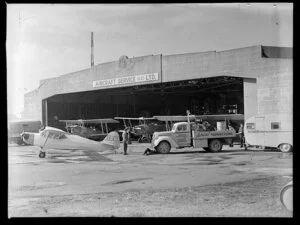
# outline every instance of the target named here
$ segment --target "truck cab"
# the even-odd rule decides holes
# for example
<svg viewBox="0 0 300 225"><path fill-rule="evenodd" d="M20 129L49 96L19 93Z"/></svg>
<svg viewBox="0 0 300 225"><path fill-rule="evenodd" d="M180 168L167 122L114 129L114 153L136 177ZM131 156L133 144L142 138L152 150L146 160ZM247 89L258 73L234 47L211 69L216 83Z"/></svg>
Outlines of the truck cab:
<svg viewBox="0 0 300 225"><path fill-rule="evenodd" d="M174 141L177 145L179 147L190 147L191 145L191 126L186 122L179 122L181 123L176 123L172 128L172 136L171 136Z"/></svg>
<svg viewBox="0 0 300 225"><path fill-rule="evenodd" d="M168 153L171 149L172 148L177 148L190 147L191 145L191 127L189 123L185 122L179 122L174 124L171 131L159 132L154 132L152 139L151 145L157 150L161 153ZM160 145L160 147L157 146Z"/></svg>

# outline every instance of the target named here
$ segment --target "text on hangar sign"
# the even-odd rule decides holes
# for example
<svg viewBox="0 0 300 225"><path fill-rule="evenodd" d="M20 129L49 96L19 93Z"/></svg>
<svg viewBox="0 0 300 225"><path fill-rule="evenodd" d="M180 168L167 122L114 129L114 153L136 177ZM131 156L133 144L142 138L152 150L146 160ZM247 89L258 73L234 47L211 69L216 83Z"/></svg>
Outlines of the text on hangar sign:
<svg viewBox="0 0 300 225"><path fill-rule="evenodd" d="M131 76L123 77L108 79L93 81L93 87L114 86L115 85L131 84L133 83L146 82L154 81L158 80L158 73L150 73L148 74L144 74Z"/></svg>

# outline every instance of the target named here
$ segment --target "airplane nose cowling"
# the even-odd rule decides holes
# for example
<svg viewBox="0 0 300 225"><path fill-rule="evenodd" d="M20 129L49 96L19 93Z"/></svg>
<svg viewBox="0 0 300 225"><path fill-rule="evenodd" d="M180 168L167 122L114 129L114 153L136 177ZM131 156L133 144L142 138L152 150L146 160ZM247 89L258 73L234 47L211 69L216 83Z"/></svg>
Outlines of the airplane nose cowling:
<svg viewBox="0 0 300 225"><path fill-rule="evenodd" d="M23 140L26 144L33 145L34 139L34 135L33 134L23 133L22 132L22 136L21 134Z"/></svg>
<svg viewBox="0 0 300 225"><path fill-rule="evenodd" d="M23 139L28 140L29 138L29 134L25 133L22 135Z"/></svg>

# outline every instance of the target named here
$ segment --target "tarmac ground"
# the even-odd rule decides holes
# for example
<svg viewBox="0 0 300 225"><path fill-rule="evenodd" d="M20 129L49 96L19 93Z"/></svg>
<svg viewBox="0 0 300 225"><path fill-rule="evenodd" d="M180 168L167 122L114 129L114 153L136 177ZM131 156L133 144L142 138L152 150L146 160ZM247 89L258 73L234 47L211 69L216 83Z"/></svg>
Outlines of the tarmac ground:
<svg viewBox="0 0 300 225"><path fill-rule="evenodd" d="M168 154L142 155L145 150L150 144L133 143L128 147L129 155L122 155L122 143L116 154L109 152L102 152L59 150L48 149L46 158L38 158L39 147L29 146L8 145L8 217L144 217L293 217L293 212L286 209L280 202L280 192L284 186L293 179L293 153L282 153L278 151L250 149L246 151L238 146L230 147L224 146L222 152L212 153L193 148L175 149Z"/></svg>

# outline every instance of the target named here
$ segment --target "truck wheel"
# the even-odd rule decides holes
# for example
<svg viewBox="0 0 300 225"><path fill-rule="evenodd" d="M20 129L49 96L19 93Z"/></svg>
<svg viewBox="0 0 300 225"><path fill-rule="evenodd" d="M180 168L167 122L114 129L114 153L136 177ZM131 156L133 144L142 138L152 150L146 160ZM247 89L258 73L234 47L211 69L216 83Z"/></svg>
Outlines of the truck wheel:
<svg viewBox="0 0 300 225"><path fill-rule="evenodd" d="M46 154L45 152L40 152L39 154L39 158L45 158Z"/></svg>
<svg viewBox="0 0 300 225"><path fill-rule="evenodd" d="M214 139L210 141L209 144L209 150L213 152L218 152L222 150L222 143L221 141L217 139Z"/></svg>
<svg viewBox="0 0 300 225"><path fill-rule="evenodd" d="M157 149L158 152L162 154L166 154L170 152L171 148L170 144L168 142L164 141L160 142L156 149Z"/></svg>
<svg viewBox="0 0 300 225"><path fill-rule="evenodd" d="M279 145L279 149L280 151L285 153L288 152L292 151L292 145L285 143Z"/></svg>

